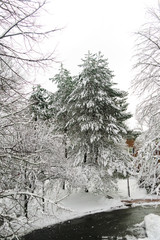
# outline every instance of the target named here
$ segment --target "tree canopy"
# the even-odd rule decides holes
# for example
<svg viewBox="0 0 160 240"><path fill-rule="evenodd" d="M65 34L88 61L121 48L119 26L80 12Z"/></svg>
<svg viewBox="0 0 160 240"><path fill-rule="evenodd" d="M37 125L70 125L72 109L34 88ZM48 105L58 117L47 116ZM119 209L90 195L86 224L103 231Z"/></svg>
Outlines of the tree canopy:
<svg viewBox="0 0 160 240"><path fill-rule="evenodd" d="M86 161L92 163L100 164L100 162L104 162L105 156L105 150L121 141L128 131L124 122L132 116L126 112L127 106L126 99L127 93L115 88L115 83L112 81L113 75L112 71L108 68L108 63L101 53L93 54L89 53L85 55L85 58L80 66L82 70L79 75L74 78L74 86L71 90L69 95L67 91L67 96L61 90L62 95L61 99L64 99L63 106L57 115L67 112L67 118L65 122L63 118L58 120L58 124L63 125L63 127L67 129L67 134L74 147L77 152L76 162L82 162ZM71 86L65 78L63 78L66 83L64 84L66 91Z"/></svg>
<svg viewBox="0 0 160 240"><path fill-rule="evenodd" d="M137 34L137 41L135 58L136 62L135 65L136 75L132 83L134 91L141 97L140 102L137 109L137 116L139 121L141 125L147 127L145 131L137 140L138 144L140 142L138 151L138 155L136 159L136 165L139 169L139 175L140 184L148 189L149 192L155 193L159 194L159 188L160 184L159 175L160 133L160 80L159 73L160 63L159 59L160 53L160 40L159 36L160 32L160 13L159 9L153 9L149 11L149 22L144 25Z"/></svg>

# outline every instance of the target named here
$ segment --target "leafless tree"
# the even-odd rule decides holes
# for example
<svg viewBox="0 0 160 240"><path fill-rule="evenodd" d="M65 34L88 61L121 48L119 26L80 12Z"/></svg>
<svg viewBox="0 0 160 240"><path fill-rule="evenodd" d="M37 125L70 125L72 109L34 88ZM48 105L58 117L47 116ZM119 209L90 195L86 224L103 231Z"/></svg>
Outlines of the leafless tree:
<svg viewBox="0 0 160 240"><path fill-rule="evenodd" d="M13 72L18 73L8 62L6 62L5 58L9 59L15 62L20 66L17 67L25 68L26 64L29 66L33 66L33 64L37 64L43 63L54 60L53 52L49 53L50 54L42 53L38 48L39 44L43 44L44 42L43 40L52 34L57 29L45 30L41 30L42 27L39 22L40 12L43 10L46 4L46 0L2 0L0 4L0 20L1 24L0 35L0 60L5 63L8 67L12 69Z"/></svg>
<svg viewBox="0 0 160 240"><path fill-rule="evenodd" d="M47 39L52 36L57 29L46 29L46 27L42 26L41 14L44 13L47 0L2 0L0 3L0 24L1 22L0 31L0 93L8 97L13 100L12 96L17 94L21 95L22 83L24 84L30 80L30 73L34 74L33 73L35 67L40 67L47 66L55 60L54 47L48 53L44 46L47 44ZM3 97L3 101L0 101L1 106L5 101Z"/></svg>
<svg viewBox="0 0 160 240"><path fill-rule="evenodd" d="M139 168L139 178L142 185L147 188L149 192L160 194L159 167L159 159L160 139L160 135L159 131L160 127L160 65L160 8L156 9L149 10L149 22L143 26L143 28L136 34L138 35L136 48L137 52L135 56L136 60L135 68L136 76L133 82L133 87L135 92L139 94L141 100L138 106L137 111L137 116L140 123L147 125L147 130L138 138L138 142L140 140L141 144L138 151L138 157L134 160L136 160L136 172Z"/></svg>
<svg viewBox="0 0 160 240"><path fill-rule="evenodd" d="M57 155L53 153L57 149L53 147L53 135L50 131L46 133L46 129L42 123L35 127L33 122L31 122L26 113L28 105L24 89L24 85L30 81L30 74L37 68L49 66L55 60L54 47L48 53L45 49L44 45L48 39L52 36L57 29L54 28L50 29L43 28L41 18L40 20L41 13L45 13L46 0L2 0L0 3L0 180L0 197L3 201L0 200L0 228L1 235L3 227L7 224L9 232L5 234L6 237L15 233L15 228L12 229L11 223L14 217L18 220L16 214L18 207L23 207L16 192L22 191L25 199L23 208L27 218L27 206L29 198L25 192L33 194L34 188L34 177L36 178L41 168L43 168L47 161L51 159L51 151L55 157ZM46 173L50 176L55 174L57 171L50 171ZM14 190L12 194L8 198L7 191ZM47 166L52 163L49 161ZM14 204L9 205L10 201Z"/></svg>
<svg viewBox="0 0 160 240"><path fill-rule="evenodd" d="M149 22L143 26L141 30L137 33L138 39L137 37L136 53L135 57L136 63L134 67L135 69L136 76L132 84L134 91L142 97L139 106L138 104L137 115L141 123L145 122L149 125L158 123L155 123L156 118L158 120L160 116L160 58L160 36L159 38L160 30L160 9L155 9L149 10Z"/></svg>
<svg viewBox="0 0 160 240"><path fill-rule="evenodd" d="M0 188L0 199L3 199L3 203L0 204L0 217L4 222L8 224L7 227L8 231L14 233L19 225L16 224L14 229L9 228L15 219L18 224L18 216L24 216L26 219L34 217L37 215L36 209L40 208L44 211L45 201L47 203L44 186L45 181L52 182L50 185L54 185L52 181L65 179L66 175L64 156L62 149L63 139L60 135L54 135L54 131L53 125L43 121L31 121L21 113L21 120L15 116L19 120L11 126L7 126L4 137L0 137L1 146L0 147L0 177L1 181ZM5 224L3 224L1 233L5 234L7 236ZM34 206L34 212L32 200L38 201ZM54 200L50 198L51 204L54 204Z"/></svg>

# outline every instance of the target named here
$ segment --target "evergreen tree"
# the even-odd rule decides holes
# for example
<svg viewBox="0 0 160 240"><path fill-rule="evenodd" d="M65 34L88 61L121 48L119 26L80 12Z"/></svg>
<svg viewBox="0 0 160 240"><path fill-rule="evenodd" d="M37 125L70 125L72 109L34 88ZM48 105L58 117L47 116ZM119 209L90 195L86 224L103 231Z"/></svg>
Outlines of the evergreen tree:
<svg viewBox="0 0 160 240"><path fill-rule="evenodd" d="M49 79L53 82L57 84L57 90L55 94L55 103L56 115L57 127L58 131L59 131L64 134L65 133L67 133L66 123L68 118L68 113L66 105L67 105L68 97L71 93L74 88L74 82L71 76L69 71L63 67L62 63L58 74L56 74L53 78Z"/></svg>
<svg viewBox="0 0 160 240"><path fill-rule="evenodd" d="M62 63L58 74L55 75L53 79L52 77L51 80L57 84L57 91L55 94L55 104L56 114L55 121L56 127L58 132L62 133L64 136L64 153L66 159L68 156L68 145L67 147L68 130L66 124L68 120L68 113L67 104L68 98L72 91L74 87L74 82L71 76L69 71L63 67Z"/></svg>
<svg viewBox="0 0 160 240"><path fill-rule="evenodd" d="M108 153L108 149L120 142L127 132L124 121L130 118L130 114L126 113L127 104L126 103L126 92L114 88L115 84L112 80L113 74L111 70L109 69L107 60L103 58L102 53L92 54L89 52L85 57L81 66L82 70L75 82L75 88L69 96L68 100L65 107L68 114L68 120L66 125L70 139L72 139L73 144L77 153L76 159L77 163L84 162L95 164L105 163Z"/></svg>
<svg viewBox="0 0 160 240"><path fill-rule="evenodd" d="M31 106L31 112L33 115L34 120L37 121L37 119L47 120L54 116L54 98L54 94L53 93L49 93L46 89L42 88L41 85L37 85L37 86L33 88L33 91L30 98Z"/></svg>

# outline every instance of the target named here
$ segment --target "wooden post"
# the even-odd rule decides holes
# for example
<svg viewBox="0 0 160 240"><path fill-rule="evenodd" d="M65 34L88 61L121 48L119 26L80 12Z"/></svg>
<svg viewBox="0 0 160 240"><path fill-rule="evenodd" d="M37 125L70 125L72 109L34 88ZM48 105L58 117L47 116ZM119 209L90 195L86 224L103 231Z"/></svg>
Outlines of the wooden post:
<svg viewBox="0 0 160 240"><path fill-rule="evenodd" d="M128 193L128 197L131 197L130 192L129 177L128 175L127 177L127 183Z"/></svg>

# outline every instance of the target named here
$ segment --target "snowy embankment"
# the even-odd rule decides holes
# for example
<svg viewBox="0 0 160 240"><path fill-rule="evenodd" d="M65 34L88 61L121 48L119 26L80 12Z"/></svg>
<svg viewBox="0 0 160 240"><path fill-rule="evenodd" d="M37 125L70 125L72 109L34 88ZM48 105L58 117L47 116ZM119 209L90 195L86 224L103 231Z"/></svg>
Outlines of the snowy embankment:
<svg viewBox="0 0 160 240"><path fill-rule="evenodd" d="M79 192L73 193L68 196L58 203L58 205L62 207L62 208L57 207L56 211L54 208L54 216L52 213L50 216L43 214L37 218L30 221L31 225L29 230L31 231L35 229L42 228L46 226L58 223L66 220L75 218L83 216L89 214L99 212L108 211L120 208L126 208L124 204L120 201L123 199L128 199L127 180L122 180L122 179L118 181L118 192L116 196L112 196L113 198L114 199L109 199L105 197L102 195L96 195L89 193L83 192ZM133 199L142 198L148 198L148 194L147 196L145 189L139 189L136 181L133 177L130 180L130 187L131 197L129 197ZM144 220L147 227L146 221L148 220ZM151 239L149 238L145 238L149 240ZM159 238L155 239L156 240Z"/></svg>
<svg viewBox="0 0 160 240"><path fill-rule="evenodd" d="M160 240L160 216L154 214L150 214L146 216L145 216L143 224L145 229L146 229L146 231L147 237L142 239L138 239L141 240Z"/></svg>
<svg viewBox="0 0 160 240"><path fill-rule="evenodd" d="M145 229L147 237L142 239L139 238L138 240L160 240L160 216L153 214L148 214L150 215L146 215L144 219L143 226ZM137 184L135 179L134 178L130 180L131 199L144 199L148 198L152 199L153 198L153 196L148 196L146 193L145 189L140 189ZM119 190L119 194L122 198L126 198L127 200L127 196L128 192L126 187L125 186L125 181L127 180L120 180L118 183ZM158 198L160 197L155 197L154 195L154 198L160 199ZM154 203L147 203L150 204L156 204ZM134 238L129 238L132 239Z"/></svg>
<svg viewBox="0 0 160 240"><path fill-rule="evenodd" d="M109 199L102 195L96 195L89 193L83 192L79 192L73 193L62 200L58 205L62 207L63 208L58 208L54 213L54 217L53 215L49 216L43 214L41 218L40 215L37 219L33 219L32 223L33 229L41 228L52 224L74 218L97 212L108 211L115 209L121 208L125 208L125 205L120 201L123 199L128 199L127 183L127 179L122 179L118 181L118 193L115 195L117 196L113 196L112 195L113 199ZM147 197L146 191L143 189L139 189L138 187L135 179L131 178L130 181L130 186L131 198L143 198Z"/></svg>

